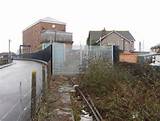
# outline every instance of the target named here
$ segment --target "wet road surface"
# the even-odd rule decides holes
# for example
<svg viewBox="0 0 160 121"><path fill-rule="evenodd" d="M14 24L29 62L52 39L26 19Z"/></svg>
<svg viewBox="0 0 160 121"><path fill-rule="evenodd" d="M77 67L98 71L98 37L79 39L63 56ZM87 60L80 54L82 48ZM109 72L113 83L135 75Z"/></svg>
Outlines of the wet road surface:
<svg viewBox="0 0 160 121"><path fill-rule="evenodd" d="M35 70L37 73L37 95L39 94L42 88L42 66L40 63L29 61L14 61L14 64L8 67L6 67L2 69L0 69L0 121L27 121L30 116L30 111L31 87L31 75L33 70Z"/></svg>

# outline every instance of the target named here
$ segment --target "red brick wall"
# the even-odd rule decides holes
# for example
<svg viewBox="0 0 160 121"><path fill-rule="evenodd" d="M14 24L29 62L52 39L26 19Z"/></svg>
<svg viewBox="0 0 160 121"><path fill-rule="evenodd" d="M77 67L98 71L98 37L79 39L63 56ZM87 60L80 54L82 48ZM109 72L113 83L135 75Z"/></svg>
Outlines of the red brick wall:
<svg viewBox="0 0 160 121"><path fill-rule="evenodd" d="M52 27L53 23L49 23L41 22L37 24L32 26L26 30L23 31L23 44L26 45L31 45L31 49L30 47L31 52L33 52L37 51L39 47L42 40L41 37L41 31L44 29L51 29L61 31L66 31L66 29L65 25L55 24L54 23L55 27L55 28ZM24 48L23 51L23 53L27 53L29 49L25 48L27 49Z"/></svg>

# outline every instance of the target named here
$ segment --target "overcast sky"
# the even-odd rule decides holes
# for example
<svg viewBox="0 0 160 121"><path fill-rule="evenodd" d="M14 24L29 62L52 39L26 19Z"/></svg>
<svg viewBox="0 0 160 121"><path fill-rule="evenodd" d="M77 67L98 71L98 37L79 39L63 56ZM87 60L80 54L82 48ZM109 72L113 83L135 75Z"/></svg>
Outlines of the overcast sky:
<svg viewBox="0 0 160 121"><path fill-rule="evenodd" d="M12 39L11 46L12 51L17 52L19 46L22 42L22 30L39 19L46 17L50 17L67 23L67 32L73 32L73 38L74 44L85 44L88 34L88 30L102 30L105 26L106 30L129 30L136 40L135 44L135 48L138 48L139 41L144 42L145 51L146 49L147 51L150 47L160 43L160 4L159 0L0 0L0 18L1 16L0 23L0 52L8 50L8 39Z"/></svg>

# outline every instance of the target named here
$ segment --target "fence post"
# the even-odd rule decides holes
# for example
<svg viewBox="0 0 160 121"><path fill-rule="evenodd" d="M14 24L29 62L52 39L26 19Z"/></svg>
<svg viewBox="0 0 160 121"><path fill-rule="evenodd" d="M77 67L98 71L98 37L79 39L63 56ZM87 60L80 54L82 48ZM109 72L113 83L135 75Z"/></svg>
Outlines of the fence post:
<svg viewBox="0 0 160 121"><path fill-rule="evenodd" d="M53 73L53 50L54 52L53 47L53 42L51 45L51 56L50 54L51 58L51 76Z"/></svg>
<svg viewBox="0 0 160 121"><path fill-rule="evenodd" d="M32 81L31 94L31 120L34 121L35 121L36 111L36 71L32 71Z"/></svg>
<svg viewBox="0 0 160 121"><path fill-rule="evenodd" d="M47 88L49 88L49 84L51 79L52 74L51 73L51 60L50 60L47 65Z"/></svg>
<svg viewBox="0 0 160 121"><path fill-rule="evenodd" d="M20 90L20 103L23 109L22 98L22 82L20 80L19 92Z"/></svg>

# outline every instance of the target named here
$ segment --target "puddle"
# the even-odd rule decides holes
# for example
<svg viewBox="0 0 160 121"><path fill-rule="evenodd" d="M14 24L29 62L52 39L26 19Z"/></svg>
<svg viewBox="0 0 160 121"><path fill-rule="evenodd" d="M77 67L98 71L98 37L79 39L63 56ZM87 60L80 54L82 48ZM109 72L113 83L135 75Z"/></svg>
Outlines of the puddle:
<svg viewBox="0 0 160 121"><path fill-rule="evenodd" d="M61 94L62 98L61 96L61 100L65 105L66 103L69 104L71 103L70 94L68 93L63 93Z"/></svg>
<svg viewBox="0 0 160 121"><path fill-rule="evenodd" d="M56 109L57 114L60 115L71 115L71 112L59 109Z"/></svg>
<svg viewBox="0 0 160 121"><path fill-rule="evenodd" d="M66 84L61 86L60 86L58 90L58 92L65 92L63 93L67 92L70 92L74 90L74 88L68 84Z"/></svg>
<svg viewBox="0 0 160 121"><path fill-rule="evenodd" d="M74 91L74 89L71 85L67 84L63 84L63 85L59 87L58 92L62 93L61 94L61 101L66 104L66 103L69 104L71 103L70 95L71 94L69 93Z"/></svg>
<svg viewBox="0 0 160 121"><path fill-rule="evenodd" d="M88 114L84 115L81 115L80 118L81 118L80 121L93 121L93 117L92 116L88 116L90 115Z"/></svg>
<svg viewBox="0 0 160 121"><path fill-rule="evenodd" d="M80 116L81 120L80 118L80 121L93 121L93 117L89 115L89 113L84 110L82 110L82 114Z"/></svg>

